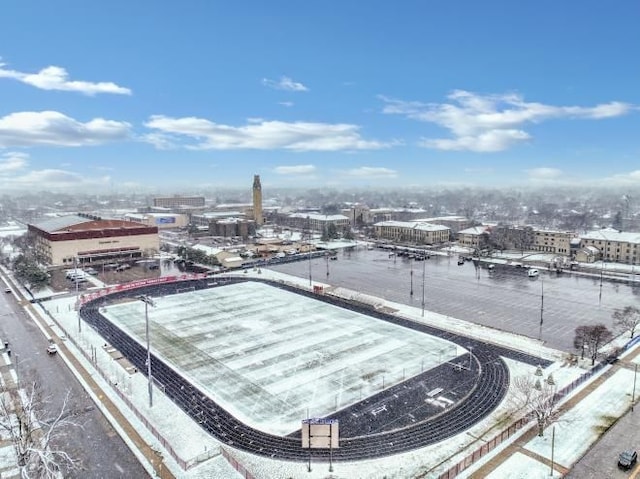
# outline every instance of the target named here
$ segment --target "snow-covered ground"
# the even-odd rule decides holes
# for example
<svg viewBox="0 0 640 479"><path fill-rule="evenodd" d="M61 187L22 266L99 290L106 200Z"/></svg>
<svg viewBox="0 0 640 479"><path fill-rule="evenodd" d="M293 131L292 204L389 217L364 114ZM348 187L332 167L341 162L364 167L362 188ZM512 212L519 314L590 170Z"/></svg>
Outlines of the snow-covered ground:
<svg viewBox="0 0 640 479"><path fill-rule="evenodd" d="M564 414L560 418L553 426L548 427L543 437L536 436L523 447L532 453L532 457L522 453L514 454L487 477L493 479L549 477L550 466L533 458L537 456L551 461L553 429L555 429L555 439L553 443L553 451L554 463L562 466L568 469L579 460L604 431L610 427L630 406L634 376L634 372L627 369L620 369L616 373ZM561 477L556 470L554 477Z"/></svg>
<svg viewBox="0 0 640 479"><path fill-rule="evenodd" d="M57 297L42 304L55 319L55 323L47 318L61 336L68 335L67 345L90 371L102 371L107 381L95 372L94 377L127 416L134 426L153 447L162 450L161 441L147 430L135 413L145 417L172 446L177 460L166 451L162 455L176 477L188 479L241 477L219 453L221 445L201 429L156 389L153 407L149 408L146 377L140 373L129 374L102 348L104 340L84 324L79 335L77 314L73 309L74 297ZM327 463L313 463L310 473L305 463L285 463L225 448L238 461L257 478L272 478L347 479L435 477L464 458L515 420L511 404L508 397L492 414L465 433L440 443L411 452L369 461L334 464L334 472L329 474ZM539 355L557 362L545 371L545 376L552 373L559 388L577 378L585 369L563 365L563 354L545 347L538 341L476 325L426 311L423 318L420 309L380 300L384 306L413 319ZM197 305L190 313L202 314L214 304L197 291L174 297L158 298L159 308L149 310L153 338L160 339L157 331L169 326L170 337L178 336L180 332L170 315L186 297L206 305ZM621 414L625 400L619 399L603 408L601 402L610 400L605 396L591 402L582 412L584 422L590 415L594 427L602 414ZM122 305L122 321L133 323L129 326L138 337L143 337L139 331L144 305L140 302ZM374 320L347 316L326 310L317 310L314 302L304 306L314 312L339 316L338 329L344 327L343 323L360 322L368 328L377 330L380 322ZM245 328L236 332L252 337L260 330L273 326L271 320L247 315ZM601 387L603 391L619 391L611 396L624 396L630 382L628 375L616 375ZM309 281L263 270L246 272L247 276L258 275L307 287ZM191 338L198 330L203 338L208 334L201 319L194 317L185 323L185 338ZM560 444L559 435L570 438L570 430L560 431L560 423L556 431L556 455L569 465L575 460L571 452L559 453ZM512 361L506 361L513 376L532 374L536 368ZM252 372L252 367L238 356L231 359L240 371ZM538 471L533 466L519 463L514 455L513 471ZM250 290L248 304L262 297L266 302L265 292ZM198 343L198 349L206 350L215 344L215 336ZM79 351L95 351L97 359L95 366ZM263 384L265 388L274 387L285 378L277 376ZM531 444L531 450L544 452L544 444ZM107 315L119 315L117 306L109 306ZM184 471L177 462L198 464ZM228 336L228 353L233 356L232 336ZM273 354L285 345L276 346L277 341L269 346ZM264 307L253 304L260 315L267 313ZM311 324L305 327L322 325L326 318ZM181 307L180 315L189 314L190 309ZM412 339L403 333L394 340ZM589 434L585 441L592 441L596 435ZM274 421L283 426L281 419L275 416ZM540 471L550 471L540 463ZM226 322L228 328L234 323L227 318ZM263 363L258 369L271 367ZM200 381L194 371L192 379ZM305 375L300 375L297 380L304 381ZM531 459L522 453L525 462ZM253 338L254 347L259 339ZM166 353L157 349L158 354Z"/></svg>

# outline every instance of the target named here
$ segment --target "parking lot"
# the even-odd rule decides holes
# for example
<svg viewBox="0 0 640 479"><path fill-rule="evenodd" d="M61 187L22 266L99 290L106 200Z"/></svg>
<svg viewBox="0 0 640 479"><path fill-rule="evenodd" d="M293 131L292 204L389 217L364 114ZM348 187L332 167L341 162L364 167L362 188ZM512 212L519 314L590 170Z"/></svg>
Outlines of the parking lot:
<svg viewBox="0 0 640 479"><path fill-rule="evenodd" d="M458 266L456 256L433 256L427 261L414 261L403 257L391 256L384 250L362 250L340 252L336 261L320 258L274 266L270 269L309 279L310 272L313 281L347 288L388 300L421 308L424 290L424 305L427 310L535 338L539 337L549 346L572 352L575 327L600 322L612 329L612 312L617 308L635 304L640 294L640 283L601 281L599 276L588 276L565 272L560 274L541 271L537 278L528 278L526 269L497 265L492 272L484 266L477 267L470 260Z"/></svg>
<svg viewBox="0 0 640 479"><path fill-rule="evenodd" d="M122 265L113 264L92 266L96 273L90 275L103 283L109 284L113 284L158 277L162 274L171 274L171 272L178 269L171 263L155 261L147 261L139 263L134 262L126 263L129 267L117 267ZM67 278L67 271L72 275L75 271L74 267L52 271L50 285L53 290L58 292L63 291L75 291L76 285L73 279ZM93 286L91 278L85 275L86 281L78 281L78 290L83 291ZM82 268L78 267L77 271L82 272Z"/></svg>

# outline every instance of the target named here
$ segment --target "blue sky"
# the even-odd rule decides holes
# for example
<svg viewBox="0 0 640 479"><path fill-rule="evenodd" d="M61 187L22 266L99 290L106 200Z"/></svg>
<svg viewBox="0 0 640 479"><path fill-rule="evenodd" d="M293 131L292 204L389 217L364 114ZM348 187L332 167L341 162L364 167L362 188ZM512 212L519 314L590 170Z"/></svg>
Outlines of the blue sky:
<svg viewBox="0 0 640 479"><path fill-rule="evenodd" d="M640 186L640 115L639 8L636 1L409 1L214 1L112 0L108 2L11 0L0 4L0 190L62 188L93 191L174 189L183 192L222 187L250 187L253 174L261 174L263 187L348 187L602 185L630 188Z"/></svg>

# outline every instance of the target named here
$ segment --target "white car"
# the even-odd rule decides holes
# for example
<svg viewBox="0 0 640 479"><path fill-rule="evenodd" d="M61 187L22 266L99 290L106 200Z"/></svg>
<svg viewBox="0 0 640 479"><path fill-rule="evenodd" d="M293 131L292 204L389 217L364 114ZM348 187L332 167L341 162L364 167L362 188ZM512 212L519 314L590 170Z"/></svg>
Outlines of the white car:
<svg viewBox="0 0 640 479"><path fill-rule="evenodd" d="M50 343L48 347L47 348L47 352L49 355L53 355L57 353L57 347L55 343Z"/></svg>

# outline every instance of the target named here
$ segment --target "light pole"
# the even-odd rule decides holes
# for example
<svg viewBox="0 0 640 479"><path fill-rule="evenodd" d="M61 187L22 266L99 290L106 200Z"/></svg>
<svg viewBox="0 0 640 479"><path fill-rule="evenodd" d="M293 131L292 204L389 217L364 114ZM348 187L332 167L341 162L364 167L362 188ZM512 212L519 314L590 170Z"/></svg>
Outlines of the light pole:
<svg viewBox="0 0 640 479"><path fill-rule="evenodd" d="M412 297L414 293L413 288L413 260L414 259L410 258L410 282L411 280L410 289L410 296Z"/></svg>
<svg viewBox="0 0 640 479"><path fill-rule="evenodd" d="M307 220L308 236L307 240L308 252L309 274L309 286L311 289L312 285L312 278L311 257L311 231L310 218L311 217L307 216Z"/></svg>
<svg viewBox="0 0 640 479"><path fill-rule="evenodd" d="M550 477L553 477L554 469L554 459L555 439L555 424L552 429L552 433L551 448L552 448L551 453Z"/></svg>
<svg viewBox="0 0 640 479"><path fill-rule="evenodd" d="M541 300L540 315L539 334L538 339L541 340L542 329L543 321L544 300L544 294L543 281L541 278Z"/></svg>
<svg viewBox="0 0 640 479"><path fill-rule="evenodd" d="M634 378L632 395L631 406L631 410L633 413L634 409L635 396L636 384L637 374L638 364L635 364L634 373Z"/></svg>
<svg viewBox="0 0 640 479"><path fill-rule="evenodd" d="M330 273L329 270L329 253L327 252L325 256L326 260L326 275L328 279Z"/></svg>
<svg viewBox="0 0 640 479"><path fill-rule="evenodd" d="M153 406L152 379L151 356L150 351L150 333L149 329L148 306L150 305L155 307L155 304L151 298L145 295L137 296L137 299L145 303L145 322L146 338L147 356L146 363L147 367L148 383L149 406L150 408Z"/></svg>
<svg viewBox="0 0 640 479"><path fill-rule="evenodd" d="M602 292L603 282L604 262L604 259L602 259L602 264L600 277L599 294L599 306L601 303Z"/></svg>
<svg viewBox="0 0 640 479"><path fill-rule="evenodd" d="M422 309L421 316L424 317L425 309L425 287L426 267L426 261L424 261L423 264L422 285L422 298L421 305Z"/></svg>

